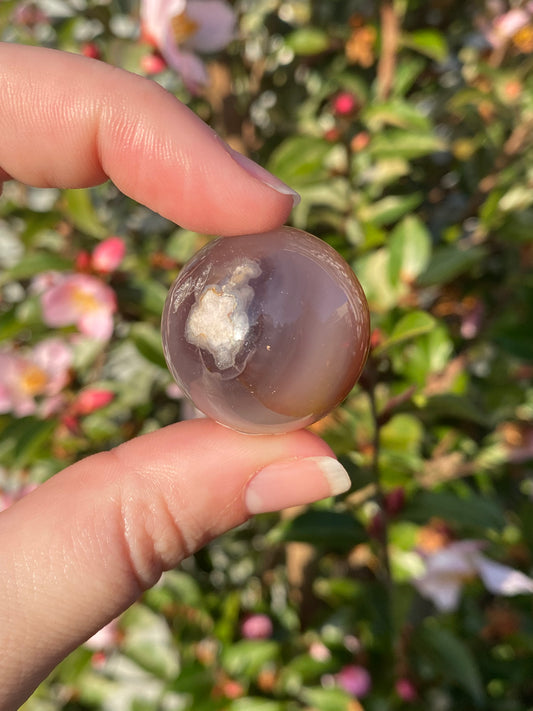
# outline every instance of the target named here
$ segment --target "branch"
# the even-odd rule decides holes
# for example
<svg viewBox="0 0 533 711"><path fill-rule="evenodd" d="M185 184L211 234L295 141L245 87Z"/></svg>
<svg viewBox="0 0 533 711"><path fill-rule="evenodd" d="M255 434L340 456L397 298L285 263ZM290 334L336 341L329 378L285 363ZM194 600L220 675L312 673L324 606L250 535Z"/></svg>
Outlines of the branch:
<svg viewBox="0 0 533 711"><path fill-rule="evenodd" d="M378 99L383 100L387 99L393 87L395 74L400 31L400 25L398 16L395 10L393 0L382 0L380 9L381 27L381 50L377 73L377 95Z"/></svg>

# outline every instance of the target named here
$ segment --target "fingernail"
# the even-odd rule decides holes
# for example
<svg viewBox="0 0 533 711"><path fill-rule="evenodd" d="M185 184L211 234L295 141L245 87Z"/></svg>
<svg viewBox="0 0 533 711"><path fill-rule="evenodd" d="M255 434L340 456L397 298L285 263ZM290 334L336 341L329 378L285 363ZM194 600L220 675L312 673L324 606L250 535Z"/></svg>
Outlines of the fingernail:
<svg viewBox="0 0 533 711"><path fill-rule="evenodd" d="M291 196L293 200L293 207L297 206L301 199L299 194L264 168L246 156L236 151L228 146L224 146L235 162L253 177L269 187L282 194Z"/></svg>
<svg viewBox="0 0 533 711"><path fill-rule="evenodd" d="M250 481L245 494L245 503L250 514L255 514L276 511L292 506L309 503L345 492L350 488L351 482L347 472L336 459L329 457L308 457L310 458L290 459L276 462L260 470Z"/></svg>

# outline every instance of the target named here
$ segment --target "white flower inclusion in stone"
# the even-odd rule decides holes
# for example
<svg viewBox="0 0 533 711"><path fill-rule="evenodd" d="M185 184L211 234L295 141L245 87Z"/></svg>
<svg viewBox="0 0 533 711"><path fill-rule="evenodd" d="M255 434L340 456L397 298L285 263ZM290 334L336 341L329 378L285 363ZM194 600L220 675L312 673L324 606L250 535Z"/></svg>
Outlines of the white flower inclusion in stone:
<svg viewBox="0 0 533 711"><path fill-rule="evenodd" d="M262 270L255 261L245 259L234 266L227 277L222 282L205 286L190 311L185 327L185 338L189 343L207 351L211 354L219 371L234 367L236 359L246 340L250 329L250 324L247 309L254 296L254 291L249 284L250 280L259 276Z"/></svg>

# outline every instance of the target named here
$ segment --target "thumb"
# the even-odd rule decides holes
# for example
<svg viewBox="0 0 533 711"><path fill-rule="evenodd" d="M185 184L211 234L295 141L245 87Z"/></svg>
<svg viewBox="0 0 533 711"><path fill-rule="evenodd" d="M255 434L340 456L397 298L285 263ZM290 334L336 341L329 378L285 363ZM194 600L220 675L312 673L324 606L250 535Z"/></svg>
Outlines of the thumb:
<svg viewBox="0 0 533 711"><path fill-rule="evenodd" d="M349 477L324 443L309 432L301 431L284 435L255 437L236 433L208 420L196 420L173 425L124 444L109 452L97 454L66 469L0 515L0 536L2 540L0 591L1 600L0 641L3 657L0 672L0 708L15 708L67 653L128 607L142 591L155 583L164 570L173 567L211 538L245 521L251 514L275 510L337 494L349 488Z"/></svg>

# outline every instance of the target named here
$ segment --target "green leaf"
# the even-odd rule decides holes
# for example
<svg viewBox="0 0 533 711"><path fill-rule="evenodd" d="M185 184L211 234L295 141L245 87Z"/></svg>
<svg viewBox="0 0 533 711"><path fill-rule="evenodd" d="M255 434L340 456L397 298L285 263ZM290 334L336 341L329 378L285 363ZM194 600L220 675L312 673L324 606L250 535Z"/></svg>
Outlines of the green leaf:
<svg viewBox="0 0 533 711"><path fill-rule="evenodd" d="M125 654L145 669L161 679L173 679L178 674L180 667L179 654L164 618L151 611L146 605L136 604L128 610L122 620L125 631L125 635L122 645Z"/></svg>
<svg viewBox="0 0 533 711"><path fill-rule="evenodd" d="M184 604L190 606L201 606L202 594L201 589L197 581L191 575L179 570L171 570L164 574L162 580L162 585L173 593L174 597Z"/></svg>
<svg viewBox="0 0 533 711"><path fill-rule="evenodd" d="M342 689L338 688L325 688L318 687L314 688L307 688L302 691L302 699L308 704L318 711L349 711L350 708L353 708L353 698L346 692Z"/></svg>
<svg viewBox="0 0 533 711"><path fill-rule="evenodd" d="M485 700L482 678L475 657L465 643L448 630L440 627L436 619L430 619L415 632L415 643L420 655L432 665L436 674L459 686L468 693L477 706L483 705Z"/></svg>
<svg viewBox="0 0 533 711"><path fill-rule="evenodd" d="M453 343L444 324L436 321L434 327L426 334L419 337L410 343L408 349L393 350L390 355L394 371L407 379L411 384L424 386L430 374L441 372L447 365L453 352ZM461 373L457 374L457 380L461 378Z"/></svg>
<svg viewBox="0 0 533 711"><path fill-rule="evenodd" d="M26 255L13 267L4 271L0 274L0 284L5 284L14 281L28 279L40 273L54 270L63 271L71 269L73 265L71 261L58 255L52 254L45 252L37 252Z"/></svg>
<svg viewBox="0 0 533 711"><path fill-rule="evenodd" d="M439 518L463 526L468 529L480 529L484 531L490 529L501 530L505 524L505 517L498 502L492 499L472 493L463 497L450 492L420 490L411 497L402 513L402 518L420 524L425 524L432 518Z"/></svg>
<svg viewBox="0 0 533 711"><path fill-rule="evenodd" d="M270 538L271 542L287 542L291 541L304 542L330 549L345 551L366 540L367 536L364 528L354 517L347 513L324 510L310 510L292 519L281 522L276 528L271 531Z"/></svg>
<svg viewBox="0 0 533 711"><path fill-rule="evenodd" d="M173 690L182 694L190 694L199 699L203 698L212 688L215 684L214 671L213 667L207 667L199 662L188 660L188 663L184 665L176 679L173 682L172 686Z"/></svg>
<svg viewBox="0 0 533 711"><path fill-rule="evenodd" d="M342 604L354 605L361 599L362 591L362 585L360 581L353 580L339 577L327 577L316 580L314 584L314 592L322 599L327 601L333 608L337 608Z"/></svg>
<svg viewBox="0 0 533 711"><path fill-rule="evenodd" d="M12 308L0 315L0 342L16 335L24 326L19 322L15 308Z"/></svg>
<svg viewBox="0 0 533 711"><path fill-rule="evenodd" d="M454 244L436 249L427 267L419 276L417 280L418 285L423 287L444 284L449 282L461 275L469 271L483 260L487 254L487 250L481 246L476 246L466 249L462 249Z"/></svg>
<svg viewBox="0 0 533 711"><path fill-rule="evenodd" d="M330 657L322 660L314 659L309 653L304 653L292 657L283 667L281 674L281 685L285 688L294 688L300 686L305 683L313 682L326 672L336 670L337 662L334 658ZM353 596L349 601L353 603ZM352 581L342 580L347 583Z"/></svg>
<svg viewBox="0 0 533 711"><path fill-rule="evenodd" d="M10 461L14 469L22 468L30 464L35 459L44 457L44 444L49 441L56 424L56 420L42 420L29 416L10 421L1 433L0 448L0 459L4 462Z"/></svg>
<svg viewBox="0 0 533 711"><path fill-rule="evenodd" d="M243 676L249 679L255 678L264 666L277 660L280 651L278 643L272 640L241 640L225 648L222 654L222 664L227 673L233 676Z"/></svg>
<svg viewBox="0 0 533 711"><path fill-rule="evenodd" d="M369 146L369 151L372 156L376 158L404 158L409 160L419 158L437 152L444 151L448 148L446 142L441 138L431 133L426 133L410 131L406 131L399 129L389 129L381 132L373 136L372 140Z"/></svg>
<svg viewBox="0 0 533 711"><path fill-rule="evenodd" d="M390 258L389 263L389 276L391 284L395 286L402 282L411 282L425 270L429 261L431 253L431 238L427 229L420 219L411 215L404 218L401 223L396 226L390 238L389 245Z"/></svg>
<svg viewBox="0 0 533 711"><path fill-rule="evenodd" d="M432 316L423 311L412 311L401 318L394 328L387 340L374 350L374 354L378 355L386 351L392 347L421 336L429 332L435 327L436 321Z"/></svg>
<svg viewBox="0 0 533 711"><path fill-rule="evenodd" d="M409 174L411 170L411 166L405 159L399 158L388 158L381 160L375 160L370 166L362 168L358 168L358 158L361 156L354 156L354 166L353 171L359 176L359 180L362 185L368 186L368 196L373 199L383 194L383 190L387 186L397 182L401 178Z"/></svg>
<svg viewBox="0 0 533 711"><path fill-rule="evenodd" d="M411 415L404 413L400 413L393 416L381 429L381 440L383 448L387 450L402 453L418 453L420 448L424 433L422 424L419 419Z"/></svg>
<svg viewBox="0 0 533 711"><path fill-rule="evenodd" d="M20 468L42 455L43 445L50 440L52 433L56 426L56 421L52 419L50 420L35 420L27 422L24 433L17 436L17 443L14 449L15 458L14 461L14 468Z"/></svg>
<svg viewBox="0 0 533 711"><path fill-rule="evenodd" d="M378 226L386 225L394 222L404 215L417 207L422 202L422 195L416 192L415 194L402 196L388 196L372 203L361 207L358 212L358 218L363 222Z"/></svg>
<svg viewBox="0 0 533 711"><path fill-rule="evenodd" d="M403 285L393 286L389 279L389 266L390 254L388 248L380 248L366 254L353 265L354 270L363 288L372 311L379 313L387 312L397 304Z"/></svg>
<svg viewBox="0 0 533 711"><path fill-rule="evenodd" d="M412 49L438 62L443 62L447 58L449 51L445 37L438 31L431 29L423 29L408 33L404 33L401 38L401 44L405 47Z"/></svg>
<svg viewBox="0 0 533 711"><path fill-rule="evenodd" d="M201 246L201 240L199 234L190 230L178 229L168 239L165 246L165 252L179 263L183 264L188 261Z"/></svg>
<svg viewBox="0 0 533 711"><path fill-rule="evenodd" d="M229 705L225 705L224 708L228 711L285 711L287 707L284 703L257 697L244 697L233 701Z"/></svg>
<svg viewBox="0 0 533 711"><path fill-rule="evenodd" d="M166 369L166 363L163 351L160 331L149 324L144 322L138 322L133 325L130 332L131 338L136 347L143 357L150 362L161 368Z"/></svg>
<svg viewBox="0 0 533 711"><path fill-rule="evenodd" d="M102 239L107 236L108 232L99 219L91 199L91 194L89 189L74 189L70 190L65 190L63 194L67 214L72 223L82 232L98 239Z"/></svg>
<svg viewBox="0 0 533 711"><path fill-rule="evenodd" d="M309 26L300 28L290 33L285 39L286 45L293 51L295 55L306 56L318 54L326 50L329 46L330 42L328 33L321 29Z"/></svg>
<svg viewBox="0 0 533 711"><path fill-rule="evenodd" d="M395 73L393 91L396 96L405 96L417 81L427 65L425 59L418 55L410 55L402 56L402 61L398 63Z"/></svg>
<svg viewBox="0 0 533 711"><path fill-rule="evenodd" d="M490 413L484 410L467 396L463 396L448 392L432 396L426 403L423 409L424 416L434 420L455 419L473 423L486 427L491 426Z"/></svg>
<svg viewBox="0 0 533 711"><path fill-rule="evenodd" d="M362 119L367 125L369 129L373 132L379 131L386 126L393 126L399 128L420 130L427 133L431 128L431 124L427 116L422 113L414 106L401 99L397 98L384 103L369 104L362 115Z"/></svg>
<svg viewBox="0 0 533 711"><path fill-rule="evenodd" d="M307 185L328 179L328 171L325 165L326 158L332 149L332 145L323 139L311 136L294 136L282 142L272 154L268 163L268 170L288 184L298 189L298 186Z"/></svg>
<svg viewBox="0 0 533 711"><path fill-rule="evenodd" d="M0 30L7 24L13 24L13 13L18 3L18 0L4 0L0 5Z"/></svg>
<svg viewBox="0 0 533 711"><path fill-rule="evenodd" d="M151 279L134 278L127 284L117 288L119 302L126 304L134 311L136 315L146 318L146 313L159 317L161 316L166 298L167 290L161 283Z"/></svg>

